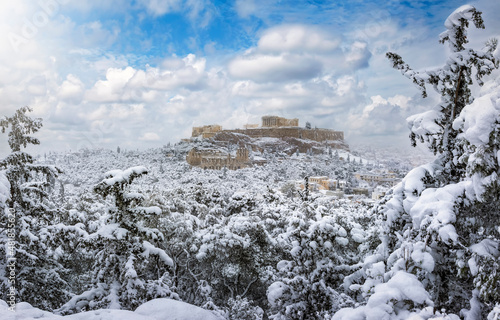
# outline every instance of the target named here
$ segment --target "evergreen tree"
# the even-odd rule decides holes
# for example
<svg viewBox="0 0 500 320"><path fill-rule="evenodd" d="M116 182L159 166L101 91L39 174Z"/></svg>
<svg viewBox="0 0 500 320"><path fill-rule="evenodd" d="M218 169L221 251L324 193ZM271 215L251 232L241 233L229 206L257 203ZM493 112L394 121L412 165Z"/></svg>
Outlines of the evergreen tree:
<svg viewBox="0 0 500 320"><path fill-rule="evenodd" d="M351 287L362 292L367 297L366 306L353 310L342 310L333 319L350 319L354 314L387 319L409 317L412 312L427 317L433 315L460 314L467 319L484 319L499 301L500 283L499 265L500 261L500 230L496 229L500 222L499 207L500 139L500 84L495 82L484 97L474 100L470 88L475 77L477 85L483 85L483 77L490 74L499 65L493 53L496 47L496 41L487 42L484 51L467 48L467 29L471 23L478 28L484 28L481 12L469 5L464 5L453 12L445 22L446 31L441 34L440 42L449 44L451 54L443 68L422 72L413 71L397 54L387 53L388 57L396 68L418 85L425 98L427 85L431 85L442 97L441 102L433 109L409 118L412 144L419 140L438 156L432 163L413 169L393 191L392 197L379 205L377 212L383 215L385 224L377 254L368 259L364 269L365 285Z"/></svg>
<svg viewBox="0 0 500 320"><path fill-rule="evenodd" d="M475 79L478 85L483 86L483 77L490 74L494 69L498 68L498 61L493 54L497 45L497 41L490 41L486 43L485 50L476 50L464 47L468 43L467 32L470 23L480 30L485 28L480 12L471 6L464 6L457 9L446 21L447 30L440 35L440 43L448 43L451 53L444 67L439 69L421 72L415 71L396 53L388 52L387 56L392 62L394 67L418 86L424 98L428 96L426 85L431 85L436 92L441 95L441 102L431 110L414 116L409 119L409 124L411 128L410 138L413 146L419 141L423 143L435 154L439 154L445 173L442 177L449 177L451 181L458 181L465 176L466 168L464 161L457 161L460 156L454 152L461 141L456 139L459 131L453 124L465 106L473 102L470 87ZM472 75L475 69L475 76Z"/></svg>
<svg viewBox="0 0 500 320"><path fill-rule="evenodd" d="M75 296L58 311L63 313L100 308L123 309L134 309L141 304L151 299L162 297L179 298L171 289L171 281L169 270L173 265L173 261L161 247L164 236L158 229L148 226L154 223L161 214L161 209L157 207L146 207L141 205L144 200L144 195L131 190L131 184L137 178L148 173L145 167L139 166L123 170L113 170L106 173L104 179L94 187L94 191L105 198L111 196L114 200L114 205L108 209L106 224L84 239L84 244L95 253L95 261L93 267L91 288L83 293Z"/></svg>
<svg viewBox="0 0 500 320"><path fill-rule="evenodd" d="M282 320L330 319L332 314L341 307L352 304L352 300L341 291L344 277L354 269L352 265L358 262L361 247L360 243L365 241L364 237L365 233L360 224L353 221L352 217L345 218L342 211L338 212L319 206L315 210L312 203L304 203L303 207L283 218L287 223L285 232L277 238L283 241L288 253L277 265L278 270L275 282L269 286L267 294L270 305L271 319ZM353 215L355 211L348 213Z"/></svg>
<svg viewBox="0 0 500 320"><path fill-rule="evenodd" d="M0 239L1 265L3 269L8 268L6 273L0 273L0 291L7 295L11 287L16 289L17 301L27 301L34 306L49 310L57 308L68 298L67 291L68 286L61 276L66 271L60 263L61 247L66 238L59 236L59 230L65 227L60 223L62 214L51 199L51 193L60 170L52 166L35 164L33 156L21 150L31 144L37 145L41 141L31 136L42 127L42 120L38 118L32 119L26 113L33 110L28 107L24 107L17 110L13 116L0 118L0 126L4 134L9 127L8 142L12 153L0 162L0 168L4 170L10 186L10 196L7 202L7 210L0 216L2 228ZM14 282L9 282L10 271L14 271L15 275Z"/></svg>
<svg viewBox="0 0 500 320"><path fill-rule="evenodd" d="M276 262L276 254L272 240L266 232L260 218L256 216L250 216L245 211L223 218L218 222L212 223L199 232L198 251L196 255L198 266L195 270L198 275L196 279L199 283L202 279L210 288L212 302L221 307L226 307L229 298L234 300L230 304L230 308L235 309L235 303L240 304L242 299L248 299L248 304L256 304L260 307L265 307L265 290L273 273L272 267Z"/></svg>

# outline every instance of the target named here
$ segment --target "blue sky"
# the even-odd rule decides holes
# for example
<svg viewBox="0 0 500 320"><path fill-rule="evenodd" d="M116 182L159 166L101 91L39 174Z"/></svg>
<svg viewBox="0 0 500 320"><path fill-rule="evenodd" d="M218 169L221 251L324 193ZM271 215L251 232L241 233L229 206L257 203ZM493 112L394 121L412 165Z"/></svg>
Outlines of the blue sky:
<svg viewBox="0 0 500 320"><path fill-rule="evenodd" d="M89 148L143 148L159 146L190 136L191 126L218 123L227 128L239 127L247 123L259 123L262 115L270 114L299 118L302 126L307 120L315 126L343 130L349 143L366 143L383 146L408 145L405 117L435 105L435 97L423 100L409 81L391 68L385 56L386 51L396 51L417 69L443 65L448 49L437 42L446 17L465 1L305 1L115 0L47 0L35 1L0 2L0 115L8 115L24 104L34 108L33 115L44 118L44 127L38 135L42 143L37 151ZM470 32L471 45L480 46L490 37L500 37L500 2L480 0L471 3L484 12L486 30ZM6 137L0 140L0 150L6 151Z"/></svg>

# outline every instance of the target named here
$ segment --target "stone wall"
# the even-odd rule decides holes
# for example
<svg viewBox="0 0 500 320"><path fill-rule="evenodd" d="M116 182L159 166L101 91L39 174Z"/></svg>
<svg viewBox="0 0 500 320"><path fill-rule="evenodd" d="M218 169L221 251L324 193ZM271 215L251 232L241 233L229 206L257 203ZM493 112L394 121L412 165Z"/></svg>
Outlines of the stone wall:
<svg viewBox="0 0 500 320"><path fill-rule="evenodd" d="M212 169L219 170L225 168L232 170L236 170L250 166L249 159L249 154L248 149L244 148L239 148L236 153L236 157L232 158L229 154L225 154L220 151L216 150L198 150L194 148L187 153L186 160L191 166L196 166L205 169Z"/></svg>
<svg viewBox="0 0 500 320"><path fill-rule="evenodd" d="M288 119L276 116L262 116L262 127L254 127L257 125L247 125L244 129L222 130L222 126L218 125L209 125L198 127L193 127L192 132L192 137L196 137L200 136L204 138L212 138L217 134L222 132L239 133L257 138L266 137L283 138L288 137L311 140L319 142L330 141L340 141L344 139L344 135L342 131L336 131L328 129L307 129L298 127L298 119Z"/></svg>
<svg viewBox="0 0 500 320"><path fill-rule="evenodd" d="M192 130L192 137L197 137L201 135L204 138L210 138L214 136L214 135L222 130L222 126L218 125L208 125L204 126L198 127L193 127Z"/></svg>
<svg viewBox="0 0 500 320"><path fill-rule="evenodd" d="M254 138L269 137L278 138L282 138L291 137L301 139L307 139L319 142L328 141L336 141L344 139L344 135L342 131L337 131L326 129L306 129L298 127L274 127L272 128L242 129L224 130L224 132L228 132L244 134Z"/></svg>

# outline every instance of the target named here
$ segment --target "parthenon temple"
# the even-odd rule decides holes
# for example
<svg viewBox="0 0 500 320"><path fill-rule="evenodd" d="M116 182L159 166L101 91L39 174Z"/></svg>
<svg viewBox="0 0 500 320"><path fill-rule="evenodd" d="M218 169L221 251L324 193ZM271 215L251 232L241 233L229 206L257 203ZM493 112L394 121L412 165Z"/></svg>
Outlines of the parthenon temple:
<svg viewBox="0 0 500 320"><path fill-rule="evenodd" d="M299 125L299 119L296 118L292 119L287 119L282 117L274 116L263 116L262 119L262 127L298 127Z"/></svg>

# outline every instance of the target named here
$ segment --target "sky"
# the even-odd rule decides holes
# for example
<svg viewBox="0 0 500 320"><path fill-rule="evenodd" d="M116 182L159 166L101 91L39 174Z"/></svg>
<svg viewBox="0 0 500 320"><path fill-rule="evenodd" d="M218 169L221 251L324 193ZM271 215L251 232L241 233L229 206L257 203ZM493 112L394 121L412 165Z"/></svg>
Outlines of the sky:
<svg viewBox="0 0 500 320"><path fill-rule="evenodd" d="M416 70L442 66L446 60L448 48L438 42L446 18L459 6L469 2L483 13L486 29L470 31L471 45L480 48L491 37L500 38L500 0L482 0L468 2L457 0L375 1L371 0L337 1L240 0L234 1L190 0L39 0L0 1L0 116L10 116L20 107L27 105L33 108L32 116L43 118L43 128L35 135L42 143L30 152L74 151L86 148L102 148L131 150L158 147L190 137L192 126L219 124L228 129L259 122L263 115L273 115L299 119L299 124L344 131L347 143L386 146L409 146L406 118L435 104L437 97L421 98L416 87L391 66L384 53L395 51ZM0 135L0 157L8 153L7 135Z"/></svg>

